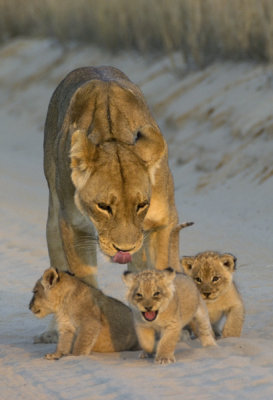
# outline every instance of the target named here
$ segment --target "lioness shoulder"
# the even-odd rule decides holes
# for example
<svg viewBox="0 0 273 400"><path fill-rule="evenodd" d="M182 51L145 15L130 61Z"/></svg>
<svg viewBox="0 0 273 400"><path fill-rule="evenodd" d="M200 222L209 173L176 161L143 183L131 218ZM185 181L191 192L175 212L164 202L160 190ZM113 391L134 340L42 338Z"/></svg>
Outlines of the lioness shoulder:
<svg viewBox="0 0 273 400"><path fill-rule="evenodd" d="M91 351L100 352L109 352L129 350L134 350L138 349L138 342L134 327L132 313L128 306L118 300L105 295L102 291L89 286L67 273L58 271L54 268L48 268L37 282L33 290L33 295L29 307L36 317L42 318L51 313L55 314L58 328L58 333L59 337L56 351L52 354L48 354L44 357L48 359L57 359L65 355L71 354L76 355L88 355Z"/></svg>
<svg viewBox="0 0 273 400"><path fill-rule="evenodd" d="M216 252L209 251L198 254L192 257L182 257L181 263L185 273L192 278L206 303L208 309L210 320L214 328L216 334L219 334L219 324L223 317L227 317L222 332L222 337L228 337L233 336L237 337L241 335L244 319L244 307L242 299L238 290L233 280L233 276L236 266L236 258L230 254L221 254Z"/></svg>
<svg viewBox="0 0 273 400"><path fill-rule="evenodd" d="M155 361L160 364L167 364L175 361L174 353L176 345L179 339L182 328L193 321L195 322L198 329L199 338L204 346L215 344L209 319L206 307L198 291L192 281L186 276L182 274L177 274L170 268L161 271L149 270L138 273L124 272L123 279L128 288L127 298L132 307L134 315L137 333L140 345L143 350L142 356L150 356L155 352ZM160 340L156 346L156 333L160 332Z"/></svg>

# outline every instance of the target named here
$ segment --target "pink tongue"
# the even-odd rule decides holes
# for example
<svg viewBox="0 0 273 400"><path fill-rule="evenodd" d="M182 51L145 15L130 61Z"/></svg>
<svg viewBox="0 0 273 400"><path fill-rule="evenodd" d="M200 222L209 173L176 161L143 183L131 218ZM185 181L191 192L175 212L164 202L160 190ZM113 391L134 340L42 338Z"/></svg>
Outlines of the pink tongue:
<svg viewBox="0 0 273 400"><path fill-rule="evenodd" d="M117 263L124 264L128 263L132 261L132 258L130 253L126 252L118 251L113 258L113 261Z"/></svg>
<svg viewBox="0 0 273 400"><path fill-rule="evenodd" d="M155 319L156 314L155 311L148 311L150 312L145 312L145 318L150 321L154 319Z"/></svg>

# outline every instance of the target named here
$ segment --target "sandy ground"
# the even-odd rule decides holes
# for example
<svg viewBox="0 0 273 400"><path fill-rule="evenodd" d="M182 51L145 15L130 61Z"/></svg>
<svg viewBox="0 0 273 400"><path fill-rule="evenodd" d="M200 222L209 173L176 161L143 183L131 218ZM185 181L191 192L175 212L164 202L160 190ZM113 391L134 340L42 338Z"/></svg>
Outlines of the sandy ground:
<svg viewBox="0 0 273 400"><path fill-rule="evenodd" d="M273 166L273 67L247 64L218 64L198 72L187 72L180 57L144 59L133 53L113 56L95 48L74 46L64 49L47 41L31 41L19 40L0 47L0 117L1 123L0 146L0 227L1 310L0 329L0 400L24 399L57 400L159 399L271 399L273 395L273 309L273 258L272 254L273 232ZM140 85L169 144L170 164L174 175L177 204L181 221L194 221L195 225L181 233L181 254L191 255L204 250L229 251L238 257L236 280L246 305L246 317L242 338L219 339L217 348L203 349L198 340L178 343L176 354L177 363L164 367L154 365L152 360L139 360L137 351L111 354L93 354L88 357L67 357L53 363L42 358L44 354L54 349L54 345L33 344L33 336L42 332L48 324L48 320L37 320L28 310L32 287L48 264L45 234L48 193L42 170L43 126L49 100L53 90L66 73L76 67L101 64L118 66L136 83ZM99 263L99 283L106 293L124 299L125 289L120 278L124 266L108 263L100 256Z"/></svg>

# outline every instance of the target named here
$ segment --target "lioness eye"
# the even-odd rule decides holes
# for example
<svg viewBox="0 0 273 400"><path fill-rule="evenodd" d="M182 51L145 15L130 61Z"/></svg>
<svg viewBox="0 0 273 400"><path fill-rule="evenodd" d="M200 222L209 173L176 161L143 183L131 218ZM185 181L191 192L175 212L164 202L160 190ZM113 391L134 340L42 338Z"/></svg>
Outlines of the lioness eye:
<svg viewBox="0 0 273 400"><path fill-rule="evenodd" d="M198 277L196 277L195 280L197 283L201 283L203 281Z"/></svg>
<svg viewBox="0 0 273 400"><path fill-rule="evenodd" d="M153 297L157 297L160 296L160 292L158 291L156 291L153 295Z"/></svg>
<svg viewBox="0 0 273 400"><path fill-rule="evenodd" d="M104 210L102 211L106 211L110 214L112 214L112 210L110 206L105 203L98 203L97 205L99 209Z"/></svg>
<svg viewBox="0 0 273 400"><path fill-rule="evenodd" d="M147 201L144 201L138 204L137 207L137 212L144 210L149 204L150 203L146 200Z"/></svg>
<svg viewBox="0 0 273 400"><path fill-rule="evenodd" d="M138 294L137 292L135 296L139 299L143 298L142 294L138 292Z"/></svg>
<svg viewBox="0 0 273 400"><path fill-rule="evenodd" d="M214 276L212 279L213 282L217 282L219 279L219 277L218 276Z"/></svg>

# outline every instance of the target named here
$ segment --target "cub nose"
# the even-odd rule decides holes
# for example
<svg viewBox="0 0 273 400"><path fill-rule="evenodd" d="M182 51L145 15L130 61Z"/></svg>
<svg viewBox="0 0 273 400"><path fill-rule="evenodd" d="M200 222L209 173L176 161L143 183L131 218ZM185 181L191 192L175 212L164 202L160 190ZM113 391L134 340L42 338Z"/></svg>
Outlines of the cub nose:
<svg viewBox="0 0 273 400"><path fill-rule="evenodd" d="M145 306L145 310L147 311L151 311L152 310L152 306Z"/></svg>
<svg viewBox="0 0 273 400"><path fill-rule="evenodd" d="M205 292L203 293L206 298L209 298L211 294L211 292Z"/></svg>

